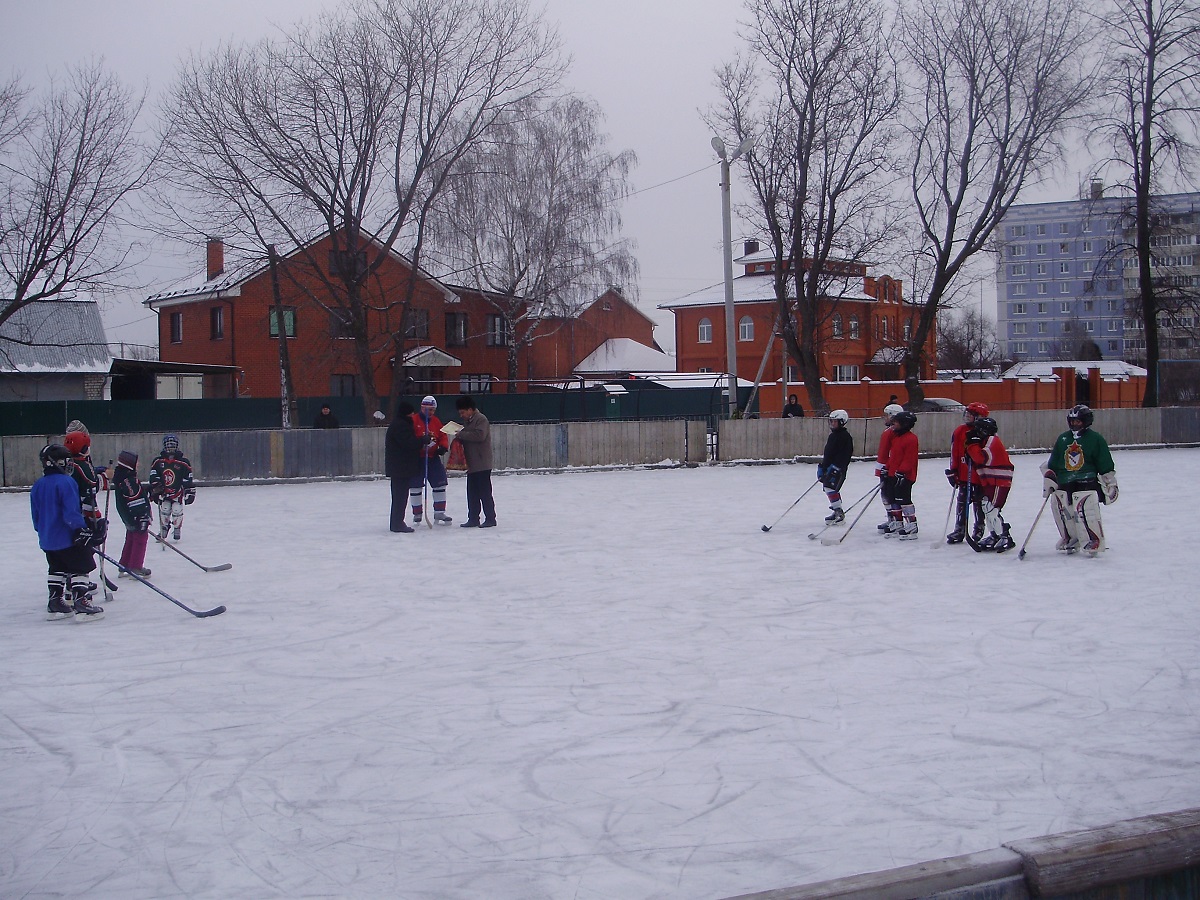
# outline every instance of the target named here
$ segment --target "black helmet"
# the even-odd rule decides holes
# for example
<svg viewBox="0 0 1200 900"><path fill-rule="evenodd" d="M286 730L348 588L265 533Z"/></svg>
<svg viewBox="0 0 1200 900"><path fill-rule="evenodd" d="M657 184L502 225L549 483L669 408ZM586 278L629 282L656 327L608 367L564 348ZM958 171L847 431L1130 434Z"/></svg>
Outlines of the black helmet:
<svg viewBox="0 0 1200 900"><path fill-rule="evenodd" d="M895 432L901 434L908 432L915 426L917 419L916 414L908 410L903 410L893 416L892 425Z"/></svg>
<svg viewBox="0 0 1200 900"><path fill-rule="evenodd" d="M73 464L71 452L65 447L59 444L46 444L39 453L39 458L42 464L44 473L49 473L54 471L69 474Z"/></svg>
<svg viewBox="0 0 1200 900"><path fill-rule="evenodd" d="M1070 409L1067 414L1068 425L1070 426L1071 420L1076 419L1082 422L1084 430L1092 426L1094 419L1093 411L1086 404L1078 404Z"/></svg>
<svg viewBox="0 0 1200 900"><path fill-rule="evenodd" d="M973 429L976 434L982 437L990 437L998 434L998 426L996 422L992 417L982 416L975 419L973 423Z"/></svg>

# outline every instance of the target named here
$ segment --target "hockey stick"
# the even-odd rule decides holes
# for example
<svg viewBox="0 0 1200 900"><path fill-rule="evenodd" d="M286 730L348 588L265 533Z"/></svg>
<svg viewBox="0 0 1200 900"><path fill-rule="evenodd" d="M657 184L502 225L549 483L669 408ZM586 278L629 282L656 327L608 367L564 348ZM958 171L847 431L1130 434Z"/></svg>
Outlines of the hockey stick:
<svg viewBox="0 0 1200 900"><path fill-rule="evenodd" d="M114 599L112 591L116 588L111 584L104 571L104 562L102 558L99 565L99 572L104 588L104 595L106 602L110 602ZM103 476L105 480L105 497L104 520L108 520L110 509L111 483L106 472ZM110 459L109 467L110 471L114 461Z"/></svg>
<svg viewBox="0 0 1200 900"><path fill-rule="evenodd" d="M942 532L944 535L948 529L949 524L961 487L957 486L953 488ZM946 541L937 541L930 545L932 549L939 549Z"/></svg>
<svg viewBox="0 0 1200 900"><path fill-rule="evenodd" d="M882 484L877 486L844 509L845 512L849 512L859 506L863 501L871 498L881 490ZM814 540L821 538L822 535L832 527L834 527L834 522L826 525L817 532L808 534L809 539ZM864 510L870 506L869 502L864 506Z"/></svg>
<svg viewBox="0 0 1200 900"><path fill-rule="evenodd" d="M841 544L857 524L867 510L870 506L868 498L873 499L876 494L881 490L881 486L876 486L870 493L859 500L855 505L863 500L868 500L863 506L850 525L842 535L835 539L825 538L822 539L822 544L826 546L833 546Z"/></svg>
<svg viewBox="0 0 1200 900"><path fill-rule="evenodd" d="M150 532L153 538L167 548L172 550L199 568L207 572L215 572L228 570L232 568L232 563L225 563L215 566L205 566L192 558L172 544L171 544L154 532Z"/></svg>
<svg viewBox="0 0 1200 900"><path fill-rule="evenodd" d="M761 526L762 532L768 532L780 522L810 491L820 483L818 479L802 493L772 525L765 525Z"/></svg>
<svg viewBox="0 0 1200 900"><path fill-rule="evenodd" d="M137 574L105 554L101 551L96 551L100 556L116 566L120 570L194 616L200 618L215 616L226 612L226 607L221 605L209 610L195 610L165 592L143 577Z"/></svg>
<svg viewBox="0 0 1200 900"><path fill-rule="evenodd" d="M1018 554L1018 559L1023 560L1026 554L1026 547L1034 532L1052 494L1047 494L1035 518L1027 535L1022 544Z"/></svg>

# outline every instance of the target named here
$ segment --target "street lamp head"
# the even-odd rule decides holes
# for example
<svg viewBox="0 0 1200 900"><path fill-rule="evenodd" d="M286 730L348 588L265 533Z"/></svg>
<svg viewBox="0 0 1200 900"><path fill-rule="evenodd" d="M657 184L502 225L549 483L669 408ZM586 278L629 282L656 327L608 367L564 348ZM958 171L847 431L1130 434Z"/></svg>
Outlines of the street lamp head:
<svg viewBox="0 0 1200 900"><path fill-rule="evenodd" d="M720 137L714 136L711 141L711 145L721 160L727 160L727 153L725 144Z"/></svg>
<svg viewBox="0 0 1200 900"><path fill-rule="evenodd" d="M739 143L732 155L731 160L736 160L741 157L746 153L749 152L753 145L753 137L748 135Z"/></svg>

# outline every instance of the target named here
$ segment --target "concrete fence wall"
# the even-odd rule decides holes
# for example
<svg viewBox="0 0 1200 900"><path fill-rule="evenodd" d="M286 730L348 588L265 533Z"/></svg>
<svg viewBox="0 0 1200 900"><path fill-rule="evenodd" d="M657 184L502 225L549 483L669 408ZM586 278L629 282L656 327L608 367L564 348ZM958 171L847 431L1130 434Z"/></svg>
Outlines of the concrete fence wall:
<svg viewBox="0 0 1200 900"><path fill-rule="evenodd" d="M1119 900L1200 897L1200 808L1128 820L1103 827L1011 842L998 849L823 882L744 895L729 900L932 900Z"/></svg>
<svg viewBox="0 0 1200 900"><path fill-rule="evenodd" d="M201 481L382 475L384 463L383 428L348 428L335 430L289 430L180 432L181 447ZM706 425L701 421L662 420L493 425L494 463L498 471L617 465L649 465L663 462L702 463L708 460ZM717 456L720 461L777 460L821 456L828 433L828 421L822 417L794 419L754 419L721 421L717 436ZM1096 427L1113 446L1173 443L1200 443L1200 409L1175 408L1167 409L1112 409L1096 411ZM1000 435L1010 449L1047 450L1066 427L1064 410L997 411ZM0 466L3 487L26 487L42 474L37 453L48 440L61 440L61 435L0 436ZM93 434L93 461L104 465L126 449L140 454L142 475L161 448L161 433ZM919 415L916 429L923 454L948 454L952 432L961 418L948 412ZM856 456L873 457L883 425L880 418L850 420Z"/></svg>
<svg viewBox="0 0 1200 900"><path fill-rule="evenodd" d="M213 481L382 475L384 466L384 430L378 427L330 430L290 430L179 432L182 452L191 460L198 481ZM705 462L707 455L704 422L672 421L573 423L492 426L495 469L557 469L573 466L640 465L664 462ZM0 464L4 487L27 487L42 474L37 452L50 440L61 440L61 434L0 437ZM162 433L92 434L92 459L98 465L108 464L122 450L131 450L140 456L140 472L144 478L150 462L161 450Z"/></svg>
<svg viewBox="0 0 1200 900"><path fill-rule="evenodd" d="M719 425L719 456L722 461L787 459L822 455L829 423L825 418L808 417L797 419L724 420ZM1200 441L1200 410L1188 408L1096 410L1095 427L1112 446L1171 443L1192 443ZM1009 449L1049 449L1067 426L1064 410L1003 410L994 413L1001 438ZM950 413L919 414L916 429L922 454L949 454L952 430L961 423L961 417ZM851 419L848 426L854 439L856 456L874 456L884 423L881 418Z"/></svg>

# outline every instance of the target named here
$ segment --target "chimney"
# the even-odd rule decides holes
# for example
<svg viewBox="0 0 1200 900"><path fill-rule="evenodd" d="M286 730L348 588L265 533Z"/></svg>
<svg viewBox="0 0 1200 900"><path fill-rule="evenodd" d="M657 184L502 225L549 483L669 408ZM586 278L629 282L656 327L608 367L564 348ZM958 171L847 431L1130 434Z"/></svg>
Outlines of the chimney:
<svg viewBox="0 0 1200 900"><path fill-rule="evenodd" d="M212 280L224 273L224 248L223 241L220 237L208 236L206 250L207 280Z"/></svg>
<svg viewBox="0 0 1200 900"><path fill-rule="evenodd" d="M749 256L758 252L760 246L758 240L744 240L744 255Z"/></svg>
<svg viewBox="0 0 1200 900"><path fill-rule="evenodd" d="M1104 184L1102 180L1098 178L1092 178L1090 182L1090 200L1099 200L1104 198Z"/></svg>

